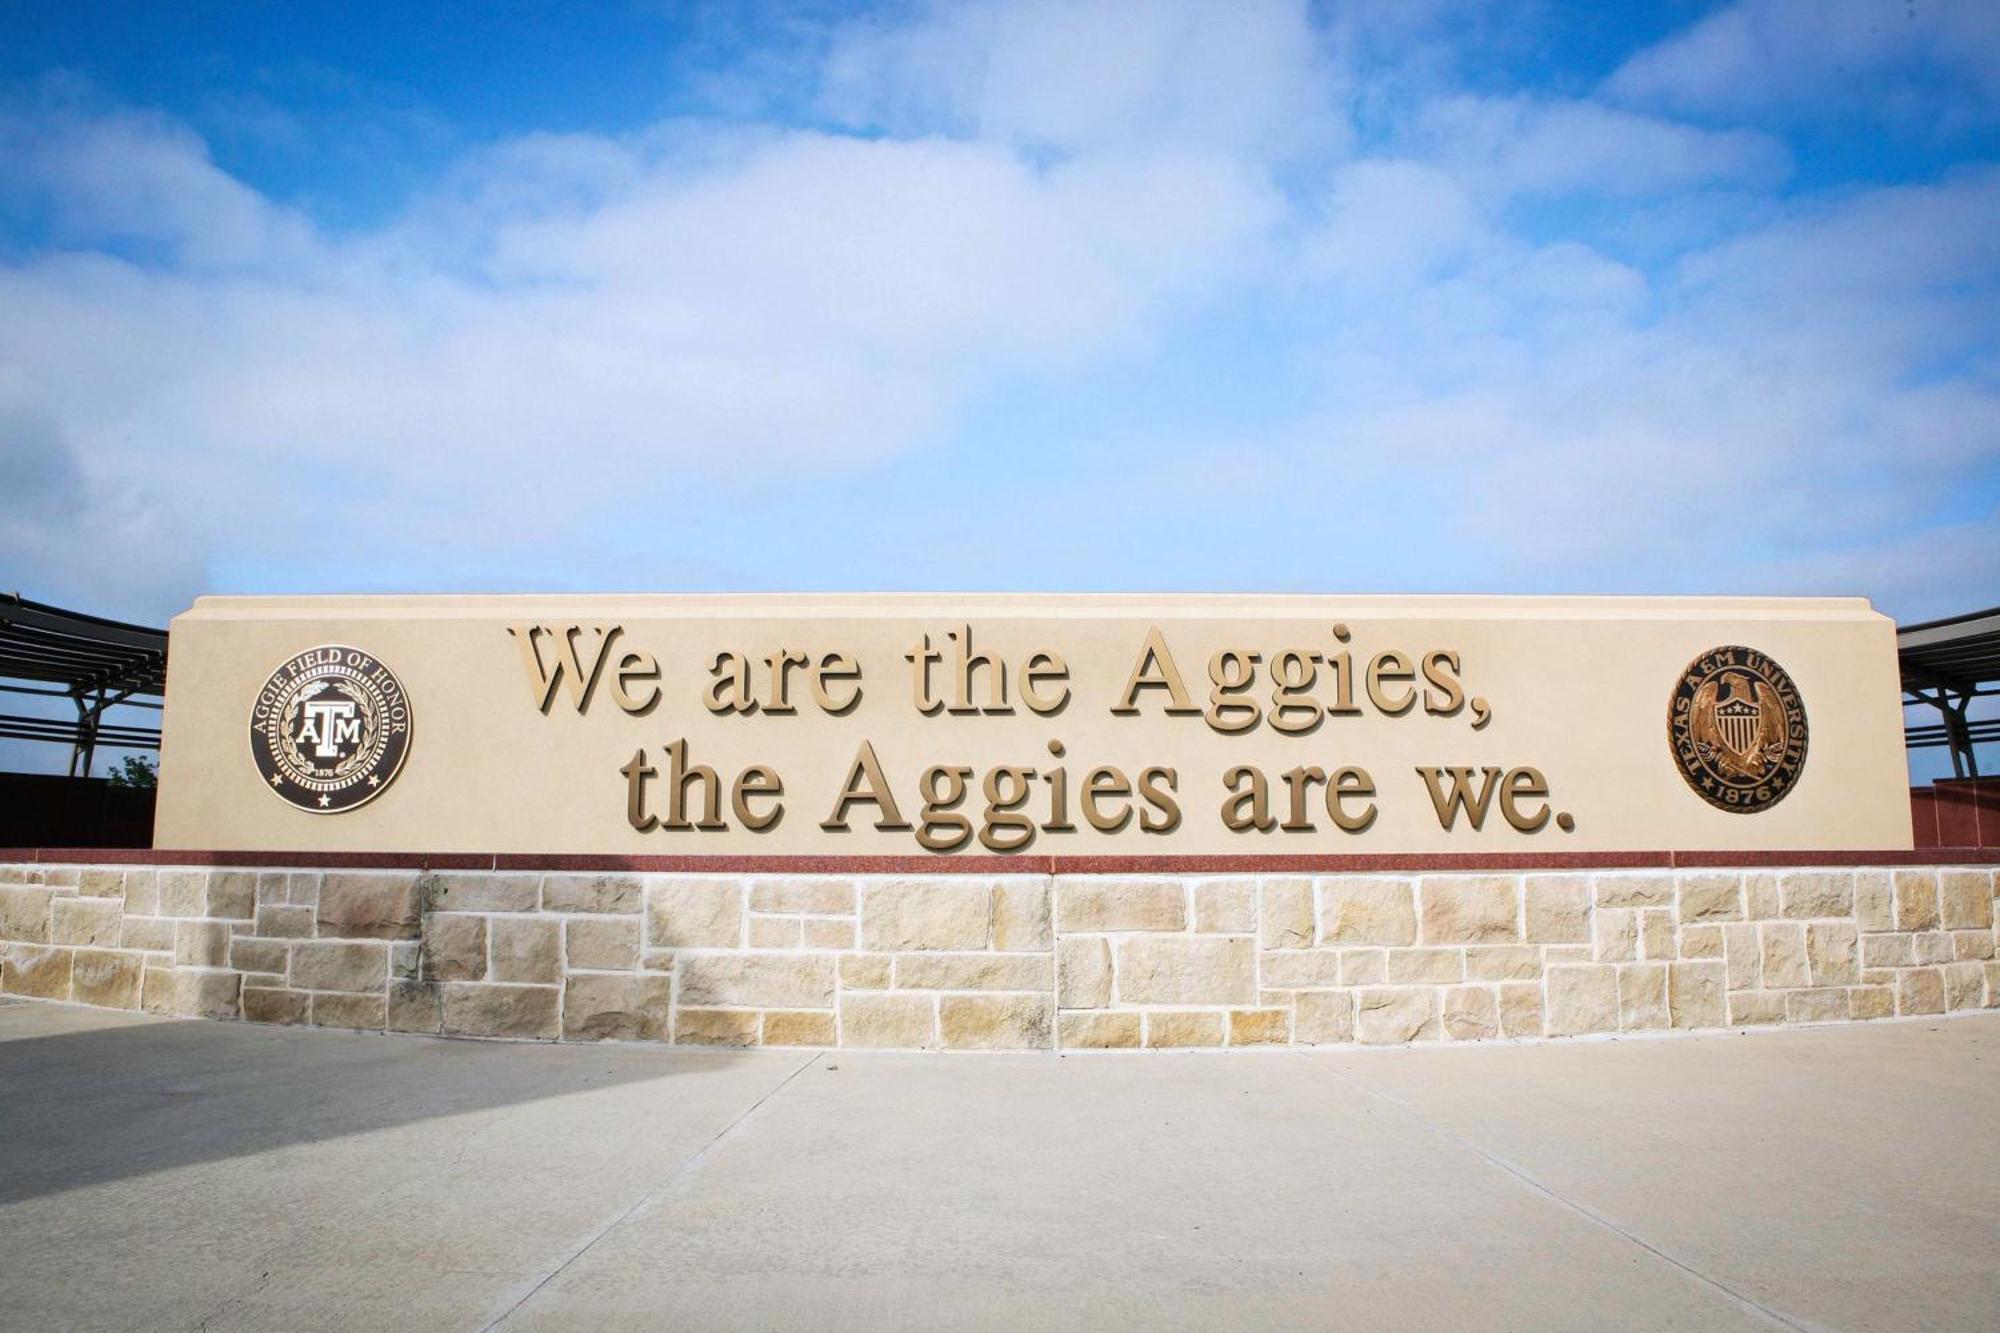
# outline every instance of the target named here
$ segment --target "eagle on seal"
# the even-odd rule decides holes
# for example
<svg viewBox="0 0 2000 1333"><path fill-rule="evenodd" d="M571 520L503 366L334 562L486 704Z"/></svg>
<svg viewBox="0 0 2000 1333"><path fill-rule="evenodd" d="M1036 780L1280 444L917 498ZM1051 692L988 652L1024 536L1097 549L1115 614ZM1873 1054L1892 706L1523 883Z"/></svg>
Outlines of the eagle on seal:
<svg viewBox="0 0 2000 1333"><path fill-rule="evenodd" d="M1785 748L1784 708L1776 693L1765 681L1741 672L1725 672L1709 679L1697 690L1690 711L1690 734L1695 743L1711 752L1719 766L1732 775L1759 779L1782 755ZM1739 706L1731 711L1751 725L1725 726L1723 708L1733 704ZM1744 717L1743 703L1755 706L1754 720Z"/></svg>

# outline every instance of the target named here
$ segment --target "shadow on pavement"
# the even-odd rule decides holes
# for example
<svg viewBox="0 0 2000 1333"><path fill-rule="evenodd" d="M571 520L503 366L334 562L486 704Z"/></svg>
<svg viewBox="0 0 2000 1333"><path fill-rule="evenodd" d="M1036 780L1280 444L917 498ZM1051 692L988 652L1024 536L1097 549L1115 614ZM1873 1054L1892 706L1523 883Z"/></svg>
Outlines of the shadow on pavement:
<svg viewBox="0 0 2000 1333"><path fill-rule="evenodd" d="M621 1045L578 1046L488 1042L197 1021L120 1023L0 1042L0 1204L99 1183L435 1118L715 1068L719 1063L754 1058L751 1053Z"/></svg>

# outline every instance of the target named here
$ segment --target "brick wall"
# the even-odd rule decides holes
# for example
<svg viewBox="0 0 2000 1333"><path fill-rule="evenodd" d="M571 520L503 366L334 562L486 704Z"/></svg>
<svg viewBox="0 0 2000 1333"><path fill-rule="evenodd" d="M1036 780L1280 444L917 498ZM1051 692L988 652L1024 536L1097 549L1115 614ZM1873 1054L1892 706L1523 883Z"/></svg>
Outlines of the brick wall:
<svg viewBox="0 0 2000 1333"><path fill-rule="evenodd" d="M835 876L321 870L0 863L0 993L211 1018L486 1037L756 1045L979 1049L1385 1044L1859 1020L2000 1005L1993 870L1976 866L1661 870L1515 874Z"/></svg>

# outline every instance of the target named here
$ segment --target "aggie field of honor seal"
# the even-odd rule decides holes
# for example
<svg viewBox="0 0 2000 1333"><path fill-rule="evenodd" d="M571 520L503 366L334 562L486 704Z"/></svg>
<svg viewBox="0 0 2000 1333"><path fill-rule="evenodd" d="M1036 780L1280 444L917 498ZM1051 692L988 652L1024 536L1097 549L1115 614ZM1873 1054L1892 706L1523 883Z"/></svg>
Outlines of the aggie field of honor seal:
<svg viewBox="0 0 2000 1333"><path fill-rule="evenodd" d="M360 649L343 645L322 645L298 654L273 672L260 691L251 713L250 736L253 759L268 788L290 804L310 813L331 814L356 808L375 797L394 780L408 752L412 722L409 702L401 683L386 665Z"/></svg>
<svg viewBox="0 0 2000 1333"><path fill-rule="evenodd" d="M1747 646L1731 645L1711 649L1690 663L1677 683L1669 709L1669 741L1683 778L1696 793L1716 808L1737 813L1754 813L1773 807L1791 791L1802 771L1808 745L1808 725L1799 692L1790 675L1772 658Z"/></svg>

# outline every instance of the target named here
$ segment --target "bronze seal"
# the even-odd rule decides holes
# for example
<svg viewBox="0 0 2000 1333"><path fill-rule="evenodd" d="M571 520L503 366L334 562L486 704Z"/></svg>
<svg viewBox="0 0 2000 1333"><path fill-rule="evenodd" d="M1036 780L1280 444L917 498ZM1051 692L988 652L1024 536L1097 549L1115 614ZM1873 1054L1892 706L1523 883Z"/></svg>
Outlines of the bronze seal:
<svg viewBox="0 0 2000 1333"><path fill-rule="evenodd" d="M1735 813L1756 813L1777 804L1796 784L1806 758L1808 739L1807 717L1796 684L1779 664L1756 649L1735 645L1712 648L1699 656L1683 671L1670 699L1668 737L1678 768L1691 789L1715 807Z"/></svg>
<svg viewBox="0 0 2000 1333"><path fill-rule="evenodd" d="M261 688L251 711L250 740L253 759L268 788L291 805L314 814L332 814L356 808L380 794L396 777L408 752L412 723L409 701L401 683L388 667L363 650L344 645L322 645L298 654L276 669Z"/></svg>

